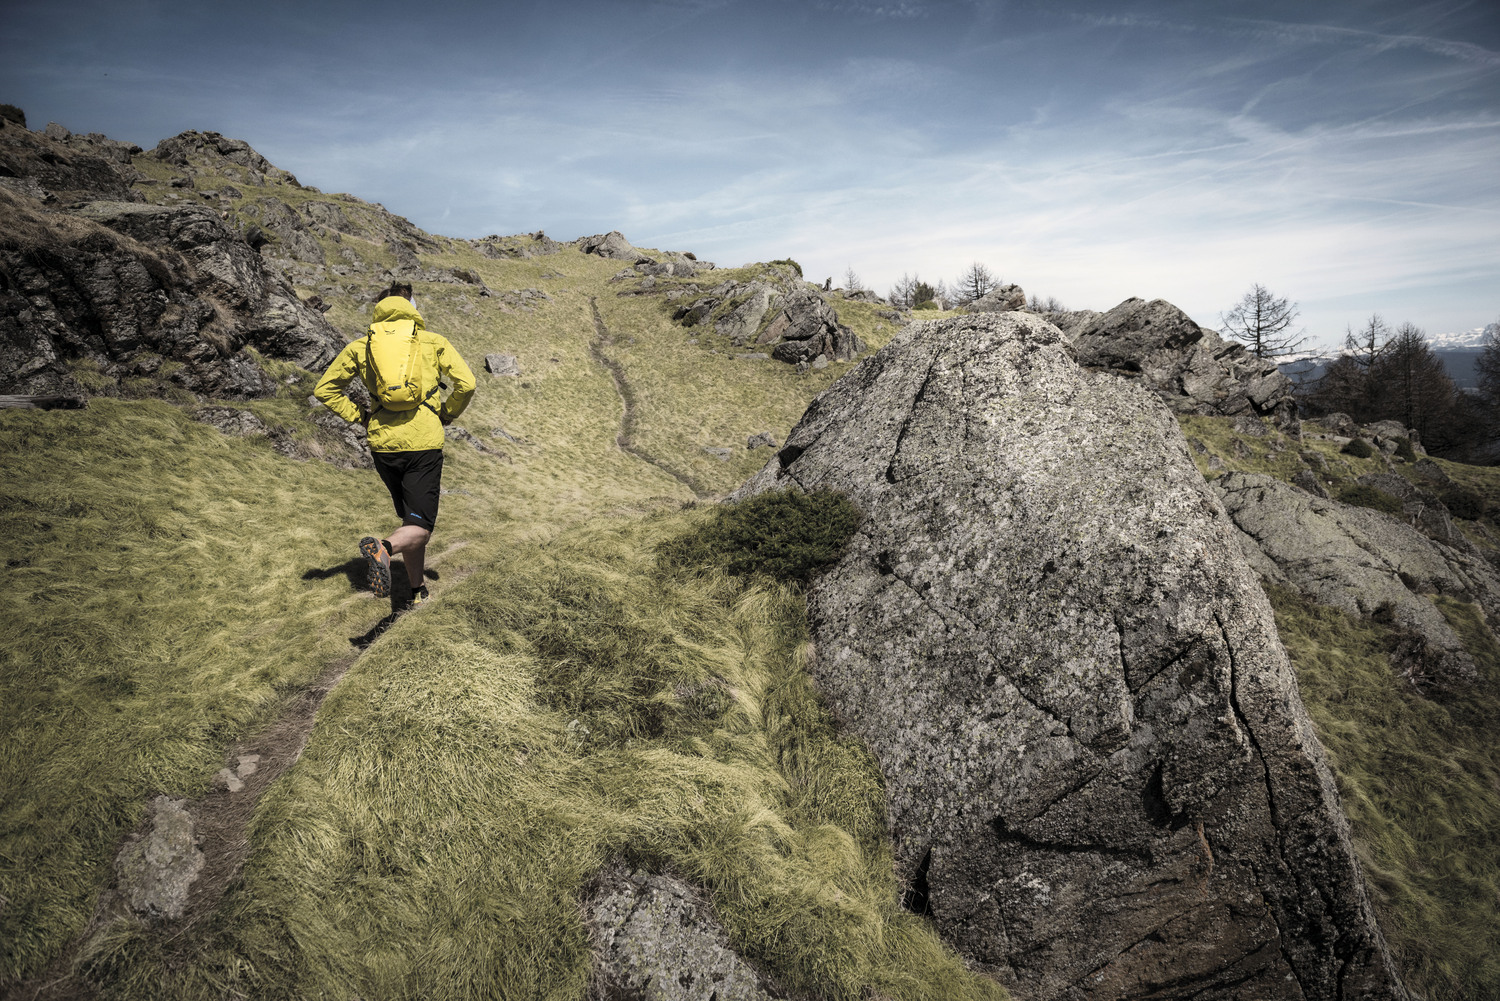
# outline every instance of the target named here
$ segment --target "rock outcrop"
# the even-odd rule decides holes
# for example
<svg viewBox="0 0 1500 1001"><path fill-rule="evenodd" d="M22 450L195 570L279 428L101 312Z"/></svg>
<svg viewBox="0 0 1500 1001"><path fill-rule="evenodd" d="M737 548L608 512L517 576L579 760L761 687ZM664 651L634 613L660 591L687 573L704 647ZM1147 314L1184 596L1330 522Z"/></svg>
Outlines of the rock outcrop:
<svg viewBox="0 0 1500 1001"><path fill-rule="evenodd" d="M8 125L0 129L0 186L51 204L63 204L88 199L142 200L142 196L131 187L139 173L130 165L132 152L140 153L140 147L107 139L101 135L76 136L52 122L47 133L34 133L19 125Z"/></svg>
<svg viewBox="0 0 1500 1001"><path fill-rule="evenodd" d="M747 281L727 280L707 289L701 285L661 287L649 275L634 289L620 294L663 294L678 303L673 318L684 326L693 327L712 321L714 331L727 338L733 346L767 349L771 358L803 369L836 361L850 361L867 349L862 339L840 321L826 294L797 277L791 268L772 265L758 277ZM617 276L617 280L640 271L642 264Z"/></svg>
<svg viewBox="0 0 1500 1001"><path fill-rule="evenodd" d="M1390 514L1319 498L1266 475L1231 473L1212 483L1229 516L1271 563L1258 568L1265 577L1292 585L1316 602L1359 616L1379 616L1393 623L1403 635L1399 648L1390 652L1393 663L1419 690L1462 690L1477 677L1475 664L1458 636L1426 595L1437 593L1478 603L1493 622L1500 613L1500 580L1495 567L1468 545L1444 544ZM1417 490L1399 476L1380 476L1376 482L1398 481L1415 494Z"/></svg>
<svg viewBox="0 0 1500 1001"><path fill-rule="evenodd" d="M871 748L884 774L897 865L911 900L962 953L1031 998L1369 999L1406 997L1376 926L1336 792L1258 580L1241 555L1223 509L1192 464L1174 419L1157 395L1108 374L1082 371L1056 328L1027 313L1010 311L913 325L814 401L783 447L736 496L782 487L843 490L866 514L847 554L809 589L816 680L836 715Z"/></svg>
<svg viewBox="0 0 1500 1001"><path fill-rule="evenodd" d="M35 199L0 190L7 225L0 239L0 387L10 392L117 392L125 381L175 387L230 399L273 394L276 385L251 358L246 348L311 369L326 365L344 342L319 311L303 303L286 280L276 272L214 210L198 204L156 205L127 200L74 201L66 215ZM89 366L100 383L81 388L74 369L80 362ZM101 193L117 194L117 185L106 177ZM71 183L93 182L92 175L76 175Z"/></svg>
<svg viewBox="0 0 1500 1001"><path fill-rule="evenodd" d="M1284 431L1295 434L1297 409L1291 381L1270 361L1257 358L1238 343L1225 341L1216 332L1200 327L1178 308L1163 300L1146 301L1132 297L1105 313L1062 314L1055 318L1070 340L1079 364L1139 381L1162 398L1175 413L1221 416L1257 415L1273 418Z"/></svg>
<svg viewBox="0 0 1500 1001"><path fill-rule="evenodd" d="M574 243L585 254L593 254L609 259L634 261L647 256L638 250L618 231L612 231L607 234L600 234L581 238Z"/></svg>
<svg viewBox="0 0 1500 1001"><path fill-rule="evenodd" d="M1006 312L1026 309L1027 301L1025 293L1018 285L1007 284L998 287L969 303L966 308L969 313Z"/></svg>

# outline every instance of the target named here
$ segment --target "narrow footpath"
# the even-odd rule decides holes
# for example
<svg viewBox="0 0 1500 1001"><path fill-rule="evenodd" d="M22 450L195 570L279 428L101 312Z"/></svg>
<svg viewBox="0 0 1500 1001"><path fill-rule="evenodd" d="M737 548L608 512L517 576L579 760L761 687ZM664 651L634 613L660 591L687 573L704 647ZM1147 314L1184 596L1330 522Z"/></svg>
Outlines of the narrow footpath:
<svg viewBox="0 0 1500 1001"><path fill-rule="evenodd" d="M590 353L610 374L614 387L622 402L623 410L620 429L616 437L616 444L621 450L669 475L693 492L695 498L703 499L711 496L712 492L690 475L680 472L664 461L638 446L635 442L637 419L634 397L624 376L623 366L605 353L604 348L614 342L613 336L606 326L599 311L596 298L591 296L590 303L596 336L589 344Z"/></svg>

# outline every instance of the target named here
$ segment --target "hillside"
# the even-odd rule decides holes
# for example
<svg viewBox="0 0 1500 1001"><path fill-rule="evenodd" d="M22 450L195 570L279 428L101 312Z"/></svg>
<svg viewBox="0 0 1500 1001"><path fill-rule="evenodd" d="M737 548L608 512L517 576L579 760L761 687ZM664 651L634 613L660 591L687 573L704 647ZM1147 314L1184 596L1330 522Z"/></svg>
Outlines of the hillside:
<svg viewBox="0 0 1500 1001"><path fill-rule="evenodd" d="M6 997L530 997L647 996L722 997L940 998L1042 996L1002 950L976 954L894 843L880 745L829 702L806 600L809 575L836 563L853 528L836 497L715 505L779 456L811 403L908 325L901 311L806 284L792 261L719 268L679 251L633 248L617 233L561 243L540 232L467 241L426 233L380 206L305 186L238 140L187 132L152 149L0 127L3 392L88 397L86 409L0 409L7 536L0 693L0 990ZM1500 706L1500 661L1480 584L1421 587L1385 611L1312 601L1291 567L1252 564L1266 580L1280 635L1335 775L1378 921L1406 981L1428 997L1469 997L1500 988L1495 712ZM1396 434L1298 424L1250 363L1170 337L1144 365L1111 355L1122 322L1162 329L1162 306L1131 300L1109 313L1049 317L1094 370L1179 388L1178 419L1207 490L1246 475L1289 486L1311 468L1334 498L1386 475L1427 491L1466 559L1495 561L1497 473L1397 453ZM387 498L357 437L308 397L331 352L363 331L372 304L393 278L410 279L429 327L449 337L481 379L474 403L449 432L441 518L428 563L434 602L408 615L365 591L357 538L390 530ZM1377 442L1373 456L1341 452L1356 430ZM768 539L791 547L801 561L769 560Z"/></svg>

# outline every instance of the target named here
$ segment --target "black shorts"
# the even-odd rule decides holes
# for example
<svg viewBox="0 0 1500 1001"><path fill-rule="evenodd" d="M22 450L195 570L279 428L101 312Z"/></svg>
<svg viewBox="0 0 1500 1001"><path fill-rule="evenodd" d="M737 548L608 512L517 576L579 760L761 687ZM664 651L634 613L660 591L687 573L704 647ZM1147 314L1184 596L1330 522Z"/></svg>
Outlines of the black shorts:
<svg viewBox="0 0 1500 1001"><path fill-rule="evenodd" d="M434 529L438 510L443 457L443 449L417 451L371 452L375 468L390 492L395 505L396 513L404 525L415 525L430 531Z"/></svg>

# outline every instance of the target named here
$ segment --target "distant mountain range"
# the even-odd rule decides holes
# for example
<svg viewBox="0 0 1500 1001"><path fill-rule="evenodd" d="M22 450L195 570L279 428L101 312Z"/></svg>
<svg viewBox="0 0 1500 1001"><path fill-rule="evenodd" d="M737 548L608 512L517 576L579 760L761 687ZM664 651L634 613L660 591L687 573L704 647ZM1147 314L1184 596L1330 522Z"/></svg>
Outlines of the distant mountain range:
<svg viewBox="0 0 1500 1001"><path fill-rule="evenodd" d="M1482 350L1485 337L1492 333L1500 337L1500 321L1465 331L1433 335L1428 338L1434 353L1443 363L1458 389L1477 389L1477 374L1475 362ZM1323 350L1299 353L1280 360L1277 367L1299 384L1317 380L1329 364L1343 352Z"/></svg>
<svg viewBox="0 0 1500 1001"><path fill-rule="evenodd" d="M1482 327L1478 327L1465 331L1435 335L1429 338L1434 350L1450 348L1481 348L1485 337L1493 332L1500 336L1500 322L1494 322Z"/></svg>

